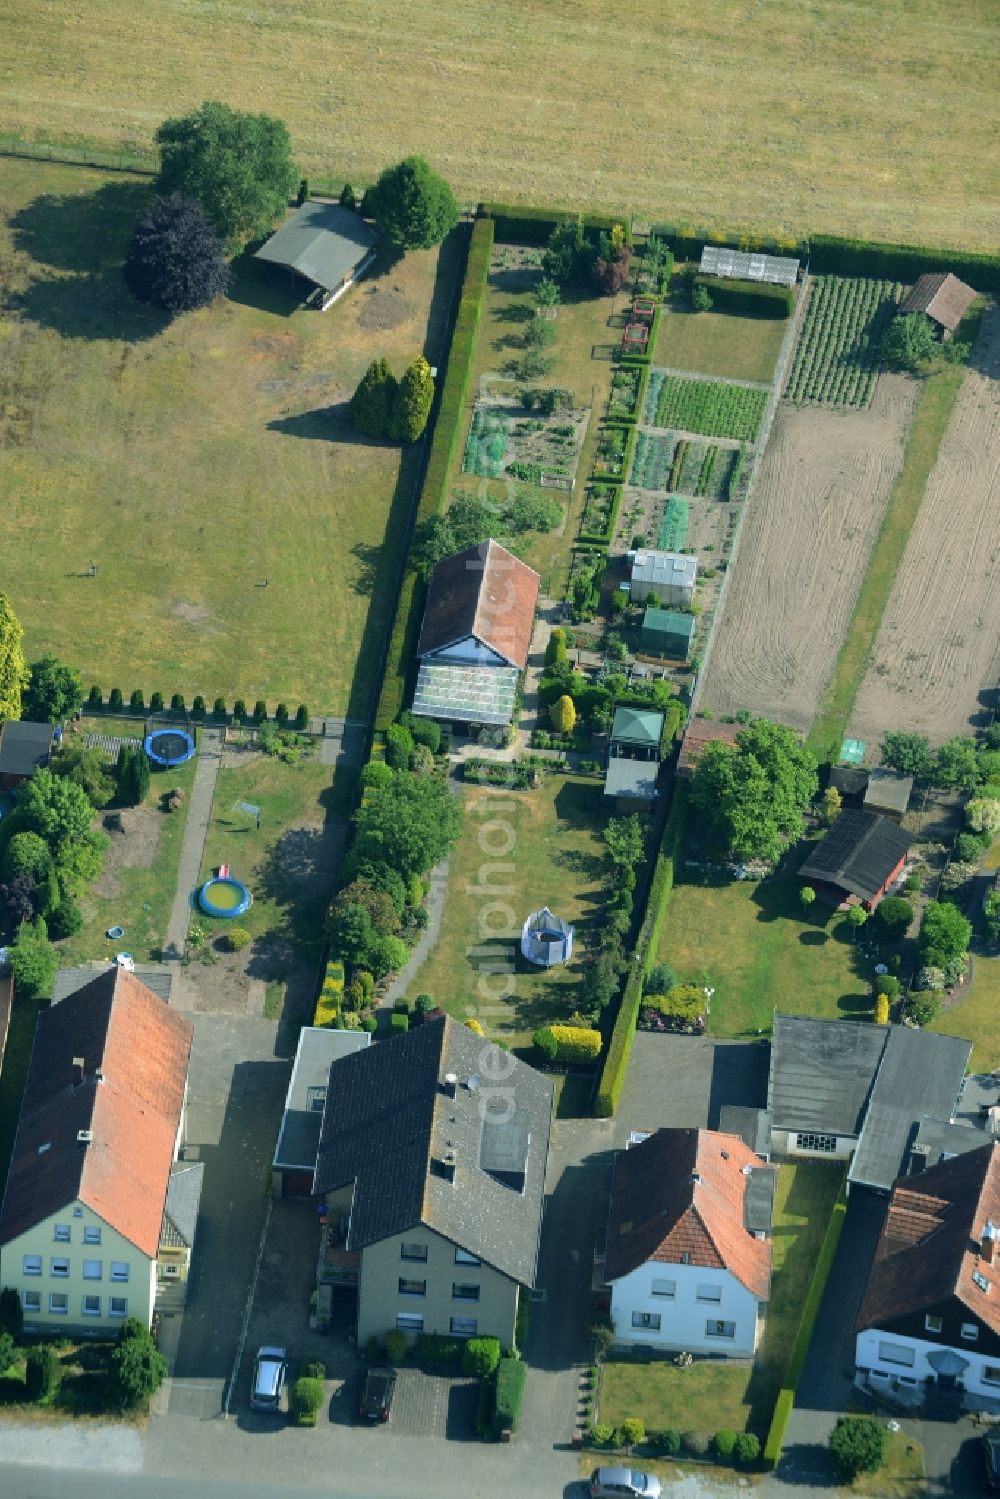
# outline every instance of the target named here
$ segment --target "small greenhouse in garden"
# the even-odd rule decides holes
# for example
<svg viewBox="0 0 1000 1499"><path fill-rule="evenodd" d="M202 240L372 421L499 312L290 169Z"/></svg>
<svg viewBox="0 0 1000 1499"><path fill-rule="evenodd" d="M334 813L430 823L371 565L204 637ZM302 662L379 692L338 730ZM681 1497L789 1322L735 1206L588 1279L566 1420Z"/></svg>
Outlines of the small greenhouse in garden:
<svg viewBox="0 0 1000 1499"><path fill-rule="evenodd" d="M573 948L574 927L552 913L548 906L528 916L522 928L521 939L521 952L529 962L542 967L551 967L568 960L572 954Z"/></svg>

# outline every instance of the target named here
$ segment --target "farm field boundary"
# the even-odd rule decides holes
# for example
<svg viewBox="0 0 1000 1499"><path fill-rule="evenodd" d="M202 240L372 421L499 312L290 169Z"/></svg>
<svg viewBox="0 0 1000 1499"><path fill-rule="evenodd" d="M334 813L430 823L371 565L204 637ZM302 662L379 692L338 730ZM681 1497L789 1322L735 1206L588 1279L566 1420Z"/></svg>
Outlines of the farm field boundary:
<svg viewBox="0 0 1000 1499"><path fill-rule="evenodd" d="M818 760L836 760L909 537L965 374L964 366L948 366L926 377L904 453L903 464L895 482L858 596L844 642L807 741ZM963 339L978 329L978 315L973 329L967 320L961 331Z"/></svg>

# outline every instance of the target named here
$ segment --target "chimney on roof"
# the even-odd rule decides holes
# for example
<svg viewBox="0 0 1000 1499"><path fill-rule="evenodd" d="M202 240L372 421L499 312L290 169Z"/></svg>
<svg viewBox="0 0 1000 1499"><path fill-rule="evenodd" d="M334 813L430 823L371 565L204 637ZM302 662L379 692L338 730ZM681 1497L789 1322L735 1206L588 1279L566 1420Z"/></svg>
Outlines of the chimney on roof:
<svg viewBox="0 0 1000 1499"><path fill-rule="evenodd" d="M1000 1230L991 1220L987 1220L982 1235L980 1257L987 1264L993 1265L997 1241L1000 1236Z"/></svg>
<svg viewBox="0 0 1000 1499"><path fill-rule="evenodd" d="M105 1074L103 1069L97 1068L94 1074L95 1080L99 1085L105 1081Z"/></svg>
<svg viewBox="0 0 1000 1499"><path fill-rule="evenodd" d="M691 1173L689 1180L692 1185L697 1185L701 1183L701 1175L696 1171Z"/></svg>
<svg viewBox="0 0 1000 1499"><path fill-rule="evenodd" d="M453 1099L457 1097L457 1090L458 1080L457 1075L453 1072L449 1072L445 1074L442 1085L445 1095Z"/></svg>
<svg viewBox="0 0 1000 1499"><path fill-rule="evenodd" d="M85 1058L77 1056L72 1059L73 1075L73 1083L74 1087L79 1086L83 1083L85 1072Z"/></svg>
<svg viewBox="0 0 1000 1499"><path fill-rule="evenodd" d="M437 1169L436 1174L454 1186L456 1179L457 1157L454 1149L449 1148L445 1150L439 1159L435 1162Z"/></svg>
<svg viewBox="0 0 1000 1499"><path fill-rule="evenodd" d="M92 1142L93 1134L91 1130L87 1129L80 1129L77 1133L77 1142L80 1147L84 1148Z"/></svg>

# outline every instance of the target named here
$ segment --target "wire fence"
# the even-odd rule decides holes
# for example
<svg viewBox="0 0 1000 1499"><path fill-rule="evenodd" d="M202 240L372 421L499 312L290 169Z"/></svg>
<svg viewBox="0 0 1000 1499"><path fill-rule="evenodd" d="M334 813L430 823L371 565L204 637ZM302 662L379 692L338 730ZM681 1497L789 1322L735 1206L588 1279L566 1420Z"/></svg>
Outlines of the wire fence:
<svg viewBox="0 0 1000 1499"><path fill-rule="evenodd" d="M157 152L122 149L109 150L83 145L78 146L26 140L14 135L0 134L0 155L79 166L91 167L154 176L160 167Z"/></svg>

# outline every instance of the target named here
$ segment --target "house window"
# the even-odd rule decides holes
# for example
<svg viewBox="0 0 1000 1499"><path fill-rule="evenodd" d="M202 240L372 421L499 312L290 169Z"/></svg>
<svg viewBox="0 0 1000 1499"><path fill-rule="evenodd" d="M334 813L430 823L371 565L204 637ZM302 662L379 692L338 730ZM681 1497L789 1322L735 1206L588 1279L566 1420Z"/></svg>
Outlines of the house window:
<svg viewBox="0 0 1000 1499"><path fill-rule="evenodd" d="M632 1312L631 1317L632 1328L659 1331L661 1326L661 1318L659 1314L644 1312Z"/></svg>
<svg viewBox="0 0 1000 1499"><path fill-rule="evenodd" d="M404 1241L401 1244L401 1258L406 1260L426 1262L428 1257L428 1246L417 1243Z"/></svg>
<svg viewBox="0 0 1000 1499"><path fill-rule="evenodd" d="M423 1332L424 1319L421 1314L405 1313L398 1313L395 1320L396 1328L407 1332Z"/></svg>
<svg viewBox="0 0 1000 1499"><path fill-rule="evenodd" d="M478 1328L478 1322L476 1318L460 1317L456 1316L450 1319L450 1332L457 1336L475 1336Z"/></svg>
<svg viewBox="0 0 1000 1499"><path fill-rule="evenodd" d="M466 1283L453 1283L452 1294L452 1299L462 1299L479 1302L480 1297L480 1287L478 1284Z"/></svg>
<svg viewBox="0 0 1000 1499"><path fill-rule="evenodd" d="M671 1279L653 1278L651 1286L651 1294L659 1297L674 1298L676 1291L676 1282Z"/></svg>
<svg viewBox="0 0 1000 1499"><path fill-rule="evenodd" d="M977 1324L965 1322L961 1324L960 1334L963 1340L971 1342L977 1341L979 1329Z"/></svg>
<svg viewBox="0 0 1000 1499"><path fill-rule="evenodd" d="M85 1316L99 1316L101 1312L101 1297L98 1295L92 1295L88 1294L83 1296L82 1301L82 1314Z"/></svg>
<svg viewBox="0 0 1000 1499"><path fill-rule="evenodd" d="M22 1292L22 1306L25 1314L40 1313L40 1291L26 1291Z"/></svg>
<svg viewBox="0 0 1000 1499"><path fill-rule="evenodd" d="M687 1265L691 1264L691 1256L689 1251L684 1251L681 1255L681 1263Z"/></svg>
<svg viewBox="0 0 1000 1499"><path fill-rule="evenodd" d="M1000 1384L1000 1367L987 1365L982 1367L981 1376L984 1382L994 1384ZM25 1293L26 1295L31 1293Z"/></svg>
<svg viewBox="0 0 1000 1499"><path fill-rule="evenodd" d="M100 1226L84 1226L83 1240L85 1244L101 1244L101 1230Z"/></svg>
<svg viewBox="0 0 1000 1499"><path fill-rule="evenodd" d="M716 1285L705 1283L699 1283L696 1289L696 1298L698 1302L720 1303L722 1298L722 1290L721 1285Z"/></svg>
<svg viewBox="0 0 1000 1499"><path fill-rule="evenodd" d="M706 1322L705 1337L724 1339L735 1339L735 1322L722 1320L710 1319Z"/></svg>
<svg viewBox="0 0 1000 1499"><path fill-rule="evenodd" d="M68 1258L57 1257L53 1257L50 1262L50 1274L54 1277L65 1278L69 1276L70 1263Z"/></svg>
<svg viewBox="0 0 1000 1499"><path fill-rule="evenodd" d="M941 1315L926 1314L925 1319L925 1330L929 1332L937 1334L942 1331L943 1319Z"/></svg>
<svg viewBox="0 0 1000 1499"><path fill-rule="evenodd" d="M456 1248L455 1253L454 1260L456 1264L460 1264L474 1266L479 1266L481 1262L480 1258L460 1248Z"/></svg>
<svg viewBox="0 0 1000 1499"><path fill-rule="evenodd" d="M54 1226L54 1233L53 1237L56 1242L70 1242L71 1236L71 1225L57 1222Z"/></svg>
<svg viewBox="0 0 1000 1499"><path fill-rule="evenodd" d="M400 1278L398 1282L398 1290L400 1295L415 1296L424 1296L426 1293L426 1280L421 1280L404 1278Z"/></svg>
<svg viewBox="0 0 1000 1499"><path fill-rule="evenodd" d="M26 1276L40 1276L42 1272L43 1263L41 1255L24 1255L23 1260L23 1274Z"/></svg>
<svg viewBox="0 0 1000 1499"><path fill-rule="evenodd" d="M123 1317L127 1316L127 1298L121 1297L109 1297L109 1315L116 1317Z"/></svg>
<svg viewBox="0 0 1000 1499"><path fill-rule="evenodd" d="M73 1216L76 1218L81 1218L83 1215L83 1211L82 1207L78 1206L74 1206L73 1211Z"/></svg>
<svg viewBox="0 0 1000 1499"><path fill-rule="evenodd" d="M68 1296L64 1293L50 1293L49 1300L49 1313L55 1315L66 1315L68 1308Z"/></svg>
<svg viewBox="0 0 1000 1499"><path fill-rule="evenodd" d="M129 1266L127 1262L120 1262L112 1260L110 1264L110 1278L112 1281L125 1282L129 1281Z"/></svg>
<svg viewBox="0 0 1000 1499"><path fill-rule="evenodd" d="M878 1358L881 1363L897 1364L912 1367L915 1363L915 1350L909 1347L880 1341L878 1351Z"/></svg>
<svg viewBox="0 0 1000 1499"><path fill-rule="evenodd" d="M834 1152L837 1147L837 1136L808 1132L796 1134L796 1148L803 1151Z"/></svg>
<svg viewBox="0 0 1000 1499"><path fill-rule="evenodd" d="M85 1259L83 1263L83 1279L99 1280L102 1278L103 1264L102 1260L89 1259Z"/></svg>

